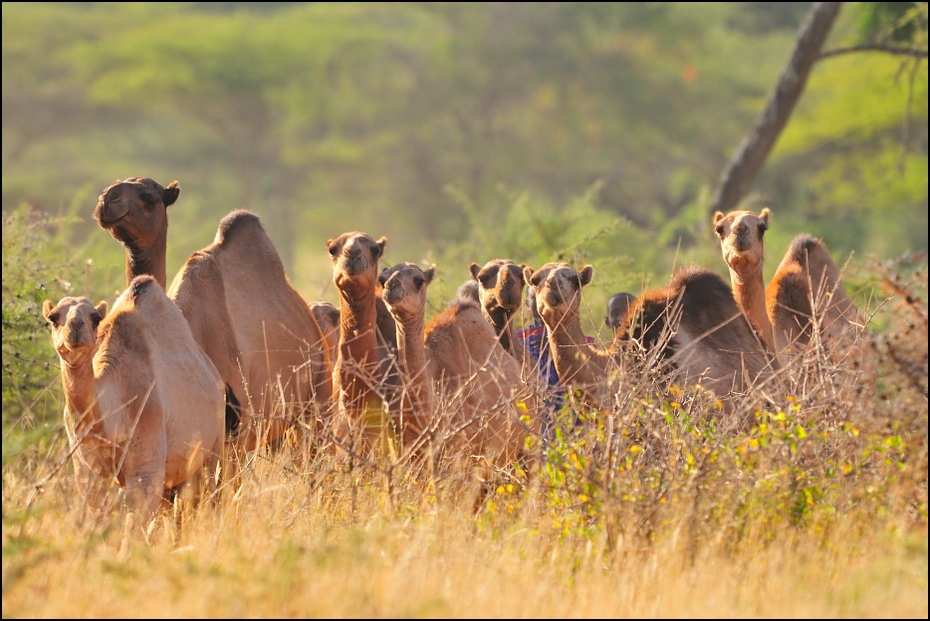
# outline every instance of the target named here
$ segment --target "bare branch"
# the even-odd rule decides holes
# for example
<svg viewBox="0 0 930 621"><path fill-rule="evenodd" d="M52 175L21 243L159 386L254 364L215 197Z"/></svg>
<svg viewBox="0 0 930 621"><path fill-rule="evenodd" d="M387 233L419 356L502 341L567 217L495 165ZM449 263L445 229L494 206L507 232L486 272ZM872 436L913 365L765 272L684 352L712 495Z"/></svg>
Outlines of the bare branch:
<svg viewBox="0 0 930 621"><path fill-rule="evenodd" d="M823 59L851 53L871 51L876 51L901 56L906 56L919 59L924 59L928 57L928 50L922 49L899 47L880 44L864 44L860 45L833 49L823 52L819 55L818 59Z"/></svg>
<svg viewBox="0 0 930 621"><path fill-rule="evenodd" d="M725 169L710 206L710 212L720 211L727 212L735 208L745 194L763 165L781 132L787 123L803 91L812 68L819 57L819 53L842 6L842 2L820 2L814 4L799 31L795 47L755 125Z"/></svg>

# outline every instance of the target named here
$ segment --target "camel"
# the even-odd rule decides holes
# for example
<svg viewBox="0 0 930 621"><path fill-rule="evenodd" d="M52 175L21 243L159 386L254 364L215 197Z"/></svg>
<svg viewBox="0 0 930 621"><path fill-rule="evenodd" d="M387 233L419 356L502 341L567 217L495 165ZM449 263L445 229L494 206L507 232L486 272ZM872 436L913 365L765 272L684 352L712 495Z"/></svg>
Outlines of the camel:
<svg viewBox="0 0 930 621"><path fill-rule="evenodd" d="M308 302L308 304L312 313L324 335L324 339L328 361L327 363L331 368L334 363L338 352L339 340L340 310L331 303L324 301Z"/></svg>
<svg viewBox="0 0 930 621"><path fill-rule="evenodd" d="M764 207L758 215L751 211L715 212L713 222L721 247L723 257L729 267L734 294L740 307L753 326L783 363L809 349L816 333L820 334L831 359L844 367L857 371L870 369L874 364L864 318L844 288L839 271L823 242L805 233L797 235L792 241L773 277L766 287L762 270L764 255L764 237L771 211Z"/></svg>
<svg viewBox="0 0 930 621"><path fill-rule="evenodd" d="M125 246L127 280L141 274L151 273L183 312L195 339L216 367L227 388L227 428L237 447L248 452L274 440L298 422L311 419L319 433L320 419L328 414L332 402L331 365L327 365L324 336L307 304L291 285L275 248L256 215L243 209L228 213L220 222L213 244L193 253L165 288L165 259L168 221L166 208L175 203L181 190L176 180L165 187L146 177L131 177L110 186L101 193L94 215L99 225Z"/></svg>
<svg viewBox="0 0 930 621"><path fill-rule="evenodd" d="M92 508L101 509L101 492L110 481L125 489L125 505L147 525L165 499L186 487L193 488L195 502L216 490L216 476L224 445L224 389L219 373L196 342L180 311L150 274L134 278L107 315L106 301L95 306L85 297L65 297L54 305L49 299L43 303L43 313L50 326L53 344L60 358L65 402L64 416L78 488Z"/></svg>
<svg viewBox="0 0 930 621"><path fill-rule="evenodd" d="M775 333L767 311L763 266L764 252L763 236L768 227L769 209L765 208L758 215L750 211L735 211L726 216L719 211L715 213L713 220L715 231L720 241L723 257L729 268L733 293L738 305L743 311L753 328L772 351L778 353L781 349L776 341Z"/></svg>
<svg viewBox="0 0 930 621"><path fill-rule="evenodd" d="M514 319L521 307L524 287L523 264L516 264L510 260L494 259L481 266L476 263L471 263L469 269L477 285L480 306L486 318L494 327L504 349L519 361L523 361L523 350L518 346L514 337Z"/></svg>
<svg viewBox="0 0 930 621"><path fill-rule="evenodd" d="M418 432L429 427L439 434L449 433L446 444L450 454L467 455L480 479L488 480L492 471L505 468L523 454L524 442L531 431L539 432L538 408L535 400L521 380L518 363L504 351L491 324L486 320L477 304L467 299L455 300L424 327L426 290L434 275L434 267L424 270L412 263L403 263L383 271L380 278L384 285L384 299L395 320L400 351L399 361L405 380L409 382L410 408L416 411L412 425ZM441 400L448 404L449 419L438 421L434 405ZM521 421L521 412L526 414L526 420Z"/></svg>
<svg viewBox="0 0 930 621"><path fill-rule="evenodd" d="M386 335L387 328L379 329L379 305L384 304L379 293L378 261L383 254L387 240L384 236L376 240L366 233L353 231L327 241L326 247L333 263L333 281L340 295L340 334L338 351L332 374L333 392L337 405L337 416L334 427L338 454L354 459L357 454L364 458L376 453L384 454L397 436L391 416L393 390L397 374L392 354L381 339L394 340Z"/></svg>
<svg viewBox="0 0 930 621"><path fill-rule="evenodd" d="M646 291L631 304L615 335L620 342L634 340L641 344L645 349L656 353L656 358L673 369L675 381L686 384L700 384L714 392L729 407L737 397L748 395L751 390L764 387L772 378L773 358L738 306L730 287L720 275L706 268L695 266L681 266L676 269L667 285Z"/></svg>
<svg viewBox="0 0 930 621"><path fill-rule="evenodd" d="M699 382L716 393L725 402L745 391L757 380L766 378L770 371L764 350L737 306L729 287L719 276L707 270L692 267L676 269L668 286L647 291L630 303L608 348L599 348L588 342L582 330L580 316L581 290L592 281L594 269L588 264L579 271L564 261L546 264L536 271L529 267L524 270L525 278L536 291L536 301L541 316L548 329L552 355L562 384L581 390L583 403L600 410L609 405L606 383L612 373L624 374L623 354L626 342L636 339L655 360L663 361L674 374L673 380L690 384Z"/></svg>

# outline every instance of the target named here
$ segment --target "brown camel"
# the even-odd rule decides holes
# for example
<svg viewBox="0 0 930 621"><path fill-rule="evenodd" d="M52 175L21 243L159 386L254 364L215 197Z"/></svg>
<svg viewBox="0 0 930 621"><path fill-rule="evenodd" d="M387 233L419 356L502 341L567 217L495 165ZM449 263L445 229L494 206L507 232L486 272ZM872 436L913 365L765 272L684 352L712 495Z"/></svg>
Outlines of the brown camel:
<svg viewBox="0 0 930 621"><path fill-rule="evenodd" d="M332 402L331 367L326 364L325 338L310 309L290 283L276 249L256 215L240 209L222 218L213 244L192 254L166 289L184 315L196 340L216 367L227 387L227 427L239 448L250 451L281 436L296 420L313 421L318 432L320 418L327 416ZM127 278L150 272L164 288L167 222L167 207L176 201L181 190L175 180L166 188L149 178L132 177L109 186L101 195L94 213L97 223L125 246Z"/></svg>
<svg viewBox="0 0 930 621"><path fill-rule="evenodd" d="M435 437L445 438L447 454L467 457L480 479L489 480L493 471L504 469L523 454L524 443L530 431L540 431L537 399L520 379L518 363L504 351L492 327L484 317L478 305L470 300L456 300L445 310L433 318L424 329L426 290L434 275L434 268L423 270L415 264L405 262L383 271L384 299L396 322L400 352L399 361L408 389L410 408L415 411L411 427L419 433L429 427ZM451 415L445 418L435 409L441 401L440 410Z"/></svg>
<svg viewBox="0 0 930 621"><path fill-rule="evenodd" d="M312 313L324 335L324 339L328 360L328 364L331 368L334 364L338 353L339 339L340 313L338 308L329 302L323 301L309 302L308 304Z"/></svg>
<svg viewBox="0 0 930 621"><path fill-rule="evenodd" d="M393 390L397 374L394 358L382 339L393 341L386 336L387 328L379 329L380 284L378 280L378 261L383 254L387 240L384 236L376 240L362 232L352 231L328 241L326 246L333 264L333 281L340 295L340 335L338 351L333 371L333 391L338 407L335 431L338 451L354 459L357 454L366 459L374 451L383 455L389 450L388 444L396 440L395 430L391 417Z"/></svg>
<svg viewBox="0 0 930 621"><path fill-rule="evenodd" d="M512 260L494 259L481 266L476 263L471 263L469 268L477 287L480 306L486 318L493 326L505 350L522 362L524 357L522 348L518 347L514 335L514 320L521 307L525 282L523 274L524 264L515 264Z"/></svg>
<svg viewBox="0 0 930 621"><path fill-rule="evenodd" d="M719 274L703 267L690 266L676 268L668 285L646 291L631 304L614 337L619 341L637 340L648 352L655 352L655 361L674 370L674 381L686 384L700 384L712 390L729 407L736 398L748 395L751 390L762 388L772 377L772 356L739 308L730 287Z"/></svg>
<svg viewBox="0 0 930 621"><path fill-rule="evenodd" d="M95 307L86 297L65 297L55 306L49 299L44 302L43 313L51 327L53 344L60 357L65 401L64 415L78 487L90 506L99 510L102 490L112 481L124 489L126 506L147 524L163 500L184 488L192 488L195 502L216 490L215 474L222 455L224 436L224 393L221 379L214 366L194 340L186 321L152 276L138 276L115 302L109 316L105 301Z"/></svg>
<svg viewBox="0 0 930 621"><path fill-rule="evenodd" d="M868 372L874 364L866 323L842 284L839 271L822 241L802 233L794 238L769 284L765 286L762 270L764 255L764 236L771 211L765 207L758 215L750 211L735 211L725 215L718 211L713 216L715 231L720 241L723 256L729 267L735 298L746 316L781 361L808 351L815 333L823 337L816 340L823 344L831 359L847 369ZM865 381L860 383L862 388L872 383Z"/></svg>
<svg viewBox="0 0 930 621"><path fill-rule="evenodd" d="M729 286L717 274L698 268L677 269L667 287L648 291L628 305L626 316L621 320L611 344L605 350L588 343L581 327L580 314L581 291L593 278L593 266L585 266L579 272L566 262L547 263L536 272L526 267L525 278L535 288L538 310L548 330L553 359L562 384L580 389L587 405L602 409L609 404L605 381L613 373L623 374L623 343L634 339L641 343L652 358L674 374L674 381L690 384L699 382L716 393L725 403L744 392L758 380L767 378L770 373L768 361L762 346L736 304Z"/></svg>

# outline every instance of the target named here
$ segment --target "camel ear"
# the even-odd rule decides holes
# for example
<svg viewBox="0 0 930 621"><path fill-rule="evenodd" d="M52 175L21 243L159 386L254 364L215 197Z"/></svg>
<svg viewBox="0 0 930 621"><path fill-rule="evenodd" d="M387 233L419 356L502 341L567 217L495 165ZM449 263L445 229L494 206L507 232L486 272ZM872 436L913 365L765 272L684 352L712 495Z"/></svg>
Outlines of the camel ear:
<svg viewBox="0 0 930 621"><path fill-rule="evenodd" d="M100 316L101 321L105 317L108 309L108 305L106 301L102 301L97 305L96 304L95 309Z"/></svg>
<svg viewBox="0 0 930 621"><path fill-rule="evenodd" d="M587 286L591 281L593 276L594 270L593 266L589 265L585 265L579 273L579 280L582 287Z"/></svg>
<svg viewBox="0 0 930 621"><path fill-rule="evenodd" d="M760 219L767 225L768 225L768 220L771 213L770 209L768 207L764 207L766 208L763 208L759 215Z"/></svg>
<svg viewBox="0 0 930 621"><path fill-rule="evenodd" d="M425 284L431 283L434 277L435 273L435 266L431 266L427 269L423 273L425 280Z"/></svg>
<svg viewBox="0 0 930 621"><path fill-rule="evenodd" d="M477 280L477 276L481 268L477 263L473 262L469 265L469 270L471 274L473 279Z"/></svg>
<svg viewBox="0 0 930 621"><path fill-rule="evenodd" d="M713 215L713 224L716 226L725 216L722 212L718 210Z"/></svg>
<svg viewBox="0 0 930 621"><path fill-rule="evenodd" d="M387 241L388 241L386 237L382 236L377 240L376 244L378 248L379 255L375 258L379 258L384 255L384 251Z"/></svg>
<svg viewBox="0 0 930 621"><path fill-rule="evenodd" d="M46 299L43 303L43 315L47 321L51 324L55 325L55 320L52 319L51 312L54 306L51 300Z"/></svg>
<svg viewBox="0 0 930 621"><path fill-rule="evenodd" d="M162 196L162 200L165 207L167 207L175 203L180 193L180 188L177 180L173 180L165 189Z"/></svg>
<svg viewBox="0 0 930 621"><path fill-rule="evenodd" d="M524 279L525 283L530 283L535 270L531 266L522 265L522 272Z"/></svg>

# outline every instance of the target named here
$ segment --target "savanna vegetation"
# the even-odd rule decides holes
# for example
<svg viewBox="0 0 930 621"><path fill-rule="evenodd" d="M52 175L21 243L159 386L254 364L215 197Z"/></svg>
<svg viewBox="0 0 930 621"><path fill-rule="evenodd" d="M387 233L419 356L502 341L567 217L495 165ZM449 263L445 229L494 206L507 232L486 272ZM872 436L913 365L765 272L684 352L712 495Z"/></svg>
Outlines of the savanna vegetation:
<svg viewBox="0 0 930 621"><path fill-rule="evenodd" d="M816 351L788 371L785 389L734 427L721 424L717 400L692 386L670 386L649 372L616 384L612 405L597 412L567 398L551 446L528 440L534 460L514 468L484 497L464 471L433 477L400 454L350 473L335 468L329 454L308 454L309 428L255 453L210 508L174 507L137 538L127 536L116 489L108 499L113 515L95 522L76 498L63 422L60 368L41 309L43 300L76 294L110 302L125 287L123 250L91 217L98 193L115 180L138 174L183 187L178 203L169 207L168 278L192 252L211 243L221 216L240 207L260 215L302 297L337 302L324 241L354 229L389 238L382 267L407 260L437 265L427 311L440 311L468 275L468 264L502 257L537 267L555 259L596 267L583 301L585 330L604 344L604 303L612 293L664 283L675 264L694 262L728 273L712 234L709 203L721 172L764 106L810 3L3 3L3 617L633 617L927 617L927 3L844 3L797 107L740 208L772 210L765 272L770 276L793 235L803 231L824 239L842 269L846 288L867 315L877 360L874 409L841 390L851 379Z"/></svg>

